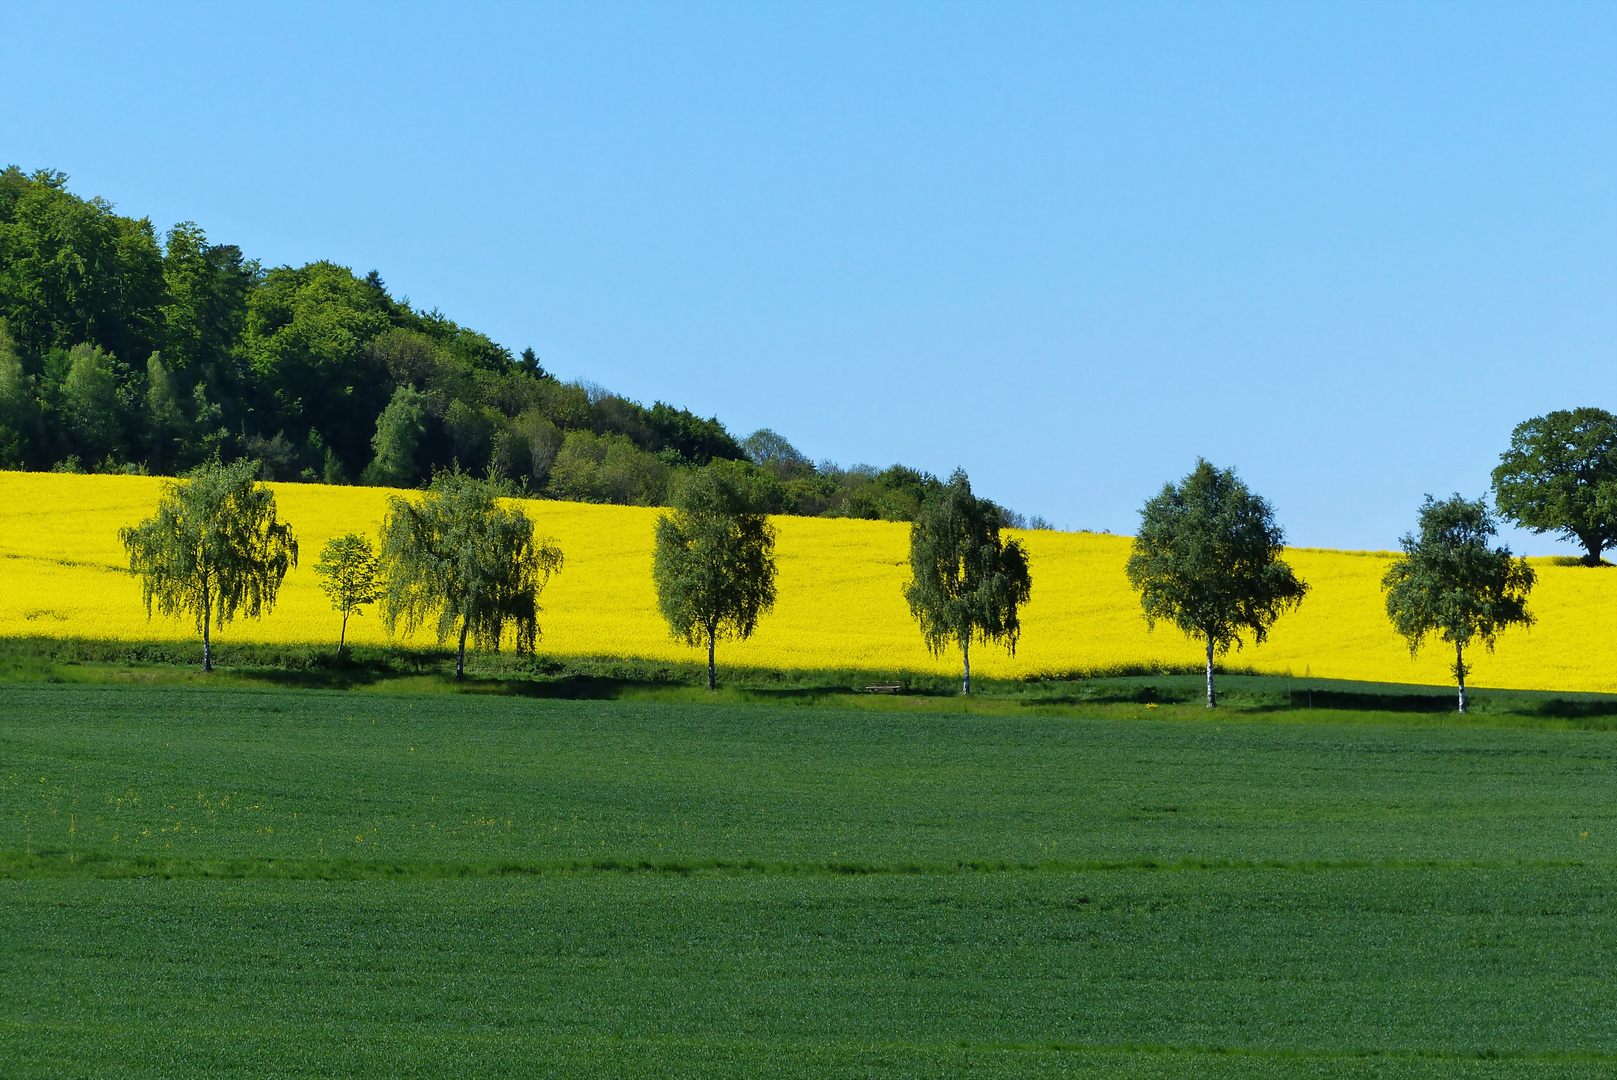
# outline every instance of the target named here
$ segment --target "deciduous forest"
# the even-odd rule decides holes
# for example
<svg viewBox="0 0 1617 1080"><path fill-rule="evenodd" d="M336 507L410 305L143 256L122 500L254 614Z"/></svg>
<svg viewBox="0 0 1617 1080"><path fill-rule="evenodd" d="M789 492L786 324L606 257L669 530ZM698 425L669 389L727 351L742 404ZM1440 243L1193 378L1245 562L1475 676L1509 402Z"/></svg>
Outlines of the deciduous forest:
<svg viewBox="0 0 1617 1080"><path fill-rule="evenodd" d="M361 275L330 261L267 268L230 243L213 243L198 224L182 221L160 235L150 220L119 215L111 201L74 195L63 172L9 167L0 175L0 468L173 475L212 457L257 459L264 479L416 487L444 466L509 479L524 493L566 500L664 506L689 470L711 466L735 473L767 512L910 521L938 479L900 464L883 469L813 462L772 430L737 438L719 421L658 400L649 407L589 383L556 379L529 347L517 354L484 334L392 294L377 270ZM1007 524L1027 524L1007 511Z"/></svg>

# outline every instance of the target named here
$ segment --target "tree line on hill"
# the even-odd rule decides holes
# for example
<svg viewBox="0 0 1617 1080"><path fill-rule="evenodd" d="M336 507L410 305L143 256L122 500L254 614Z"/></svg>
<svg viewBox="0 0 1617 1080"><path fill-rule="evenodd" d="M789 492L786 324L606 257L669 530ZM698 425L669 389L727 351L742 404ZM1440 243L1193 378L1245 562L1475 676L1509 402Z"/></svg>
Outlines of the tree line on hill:
<svg viewBox="0 0 1617 1080"><path fill-rule="evenodd" d="M379 601L391 633L402 621L406 634L434 621L440 644L458 635L456 677L463 677L467 642L497 650L506 627L515 627L517 648L532 650L538 639L538 594L564 560L555 543L535 536L530 519L498 498L514 493L507 480L479 480L454 468L437 472L422 499L390 498L377 555L367 537L351 534L329 542L316 569L341 621L339 653L351 613ZM1188 475L1146 501L1125 570L1150 626L1166 621L1205 648L1206 705L1216 706L1215 659L1251 640L1261 644L1279 617L1303 603L1309 589L1284 559L1284 535L1271 505L1235 475L1202 459ZM258 463L246 460L203 464L169 487L155 517L120 533L149 609L196 618L208 670L210 626L242 612L253 618L268 608L299 551L288 527L276 520L273 496L257 481ZM655 524L654 580L659 607L673 637L707 650L707 688L714 689L716 642L749 638L776 601L775 532L755 485L736 470L708 468L694 472ZM1458 712L1467 712L1467 648L1480 644L1491 652L1503 630L1535 622L1527 606L1536 571L1495 541L1498 525L1485 500L1455 495L1441 501L1428 494L1382 581L1386 616L1414 654L1432 637L1453 646ZM1028 552L1020 539L1004 537L1001 508L974 495L964 471L925 495L911 525L910 573L902 592L933 656L959 649L965 695L971 691L971 645L1000 643L1014 656L1033 582ZM1599 409L1547 414L1519 425L1495 475L1496 501L1529 527L1576 537L1588 545L1587 565L1600 566L1600 542L1617 528L1617 419Z"/></svg>
<svg viewBox="0 0 1617 1080"><path fill-rule="evenodd" d="M159 238L149 219L120 216L106 200L73 195L62 172L0 171L0 468L177 475L208 460L254 459L260 479L416 487L444 468L507 480L520 493L568 500L652 506L667 505L694 470L717 466L751 489L753 500L772 513L910 520L943 482L920 469L816 464L767 428L739 440L718 421L660 401L645 405L586 383L561 381L546 370L531 348L516 354L483 334L391 295L377 271L361 276L331 262L265 268L233 245L212 243L197 224L182 221ZM1007 524L1043 524L1004 511Z"/></svg>

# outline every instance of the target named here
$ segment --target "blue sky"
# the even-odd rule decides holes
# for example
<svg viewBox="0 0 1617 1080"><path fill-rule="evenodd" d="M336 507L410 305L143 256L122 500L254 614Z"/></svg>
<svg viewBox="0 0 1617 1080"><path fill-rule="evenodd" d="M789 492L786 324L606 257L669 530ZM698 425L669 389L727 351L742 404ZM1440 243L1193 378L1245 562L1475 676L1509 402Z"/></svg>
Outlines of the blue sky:
<svg viewBox="0 0 1617 1080"><path fill-rule="evenodd" d="M979 492L1063 526L1131 531L1140 502L1203 456L1238 470L1273 502L1294 544L1392 547L1425 492L1481 494L1515 423L1552 409L1617 402L1617 4L651 4L31 5L11 0L0 33L0 159L69 172L76 193L102 195L162 228L187 218L270 265L326 258L383 275L395 292L541 357L557 374L720 416L737 434L771 426L816 459L968 470ZM1567 544L1511 533L1518 551L1570 554Z"/></svg>

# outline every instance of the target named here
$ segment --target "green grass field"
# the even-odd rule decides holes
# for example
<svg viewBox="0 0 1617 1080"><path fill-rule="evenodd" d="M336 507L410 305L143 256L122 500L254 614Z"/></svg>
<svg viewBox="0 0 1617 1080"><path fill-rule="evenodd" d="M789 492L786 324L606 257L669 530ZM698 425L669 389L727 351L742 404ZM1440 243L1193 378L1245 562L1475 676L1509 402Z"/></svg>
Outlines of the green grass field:
<svg viewBox="0 0 1617 1080"><path fill-rule="evenodd" d="M602 1076L1611 1077L1617 1059L1617 735L1604 731L1449 726L1395 703L1372 725L1251 699L1249 711L1164 721L1121 682L1105 701L1065 700L962 714L942 702L889 701L877 708L192 686L72 682L0 685L0 1076Z"/></svg>

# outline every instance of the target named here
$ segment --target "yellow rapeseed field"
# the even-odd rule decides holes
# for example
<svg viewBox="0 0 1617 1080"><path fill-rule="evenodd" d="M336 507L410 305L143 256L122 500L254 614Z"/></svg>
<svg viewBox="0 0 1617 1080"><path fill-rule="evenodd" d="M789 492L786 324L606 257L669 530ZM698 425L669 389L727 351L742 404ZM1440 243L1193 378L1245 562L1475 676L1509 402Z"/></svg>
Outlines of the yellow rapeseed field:
<svg viewBox="0 0 1617 1080"><path fill-rule="evenodd" d="M145 616L138 581L129 575L116 531L152 513L163 482L157 478L0 473L0 636L72 636L122 640L191 638L190 623ZM848 667L953 672L959 657L932 658L922 643L899 590L907 575L907 524L778 517L779 601L750 642L721 644L720 663L763 667ZM1020 534L1030 552L1034 587L1017 656L975 648L974 669L986 676L1018 676L1141 665L1196 666L1200 648L1165 625L1149 634L1123 574L1129 538L1039 531ZM651 574L654 509L533 501L522 504L540 531L559 542L567 562L543 594L541 651L556 655L610 655L696 661L699 652L671 639L657 612ZM1267 644L1230 655L1228 662L1275 674L1446 684L1448 654L1434 645L1413 660L1384 617L1379 585L1389 554L1295 549L1287 557L1312 590L1300 610L1281 619ZM1541 558L1531 604L1538 625L1505 634L1494 656L1476 649L1473 683L1480 686L1617 692L1617 570L1593 570ZM280 518L292 524L302 548L302 564L288 576L276 610L262 621L237 621L219 632L219 641L307 642L334 641L339 622L316 585L314 559L327 538L352 530L376 535L389 491L363 488L275 483ZM370 612L350 623L350 641L385 643L381 618Z"/></svg>

